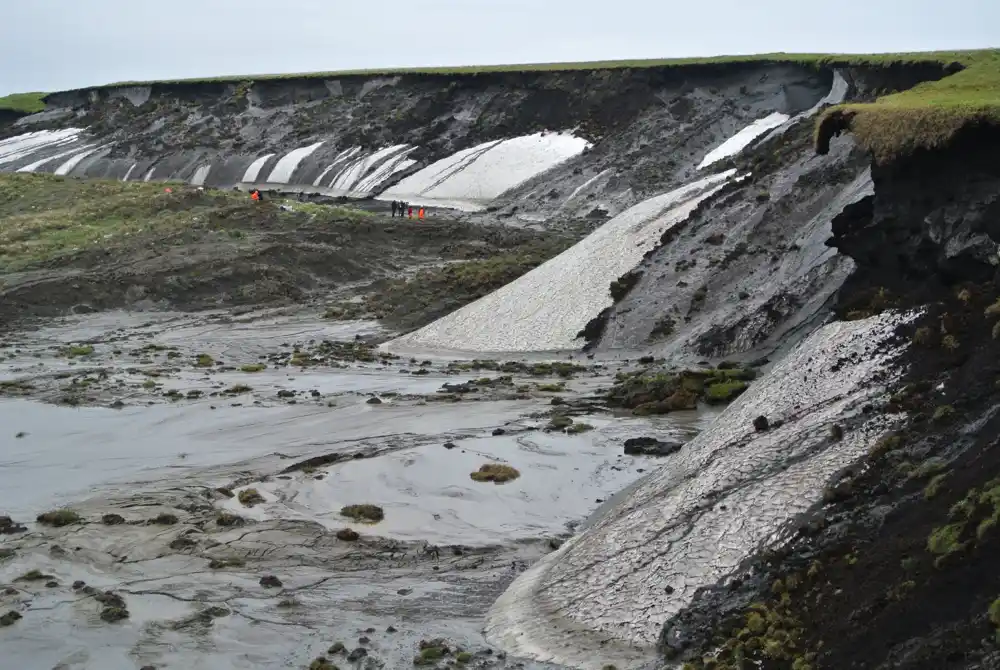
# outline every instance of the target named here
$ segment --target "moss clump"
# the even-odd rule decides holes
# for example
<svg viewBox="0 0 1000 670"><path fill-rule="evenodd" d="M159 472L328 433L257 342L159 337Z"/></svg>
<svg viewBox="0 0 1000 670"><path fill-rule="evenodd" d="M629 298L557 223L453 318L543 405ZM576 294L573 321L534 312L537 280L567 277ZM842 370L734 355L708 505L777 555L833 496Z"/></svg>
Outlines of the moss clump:
<svg viewBox="0 0 1000 670"><path fill-rule="evenodd" d="M94 352L94 347L90 345L73 345L63 349L62 353L65 357L72 358L92 355Z"/></svg>
<svg viewBox="0 0 1000 670"><path fill-rule="evenodd" d="M591 425L583 422L575 422L564 431L568 434L581 434L592 430L595 428Z"/></svg>
<svg viewBox="0 0 1000 670"><path fill-rule="evenodd" d="M358 522L367 523L378 523L384 519L384 511L381 507L371 504L348 505L341 509L341 514Z"/></svg>
<svg viewBox="0 0 1000 670"><path fill-rule="evenodd" d="M665 315L656 321L650 333L650 338L652 339L668 337L674 333L676 326L676 321L671 315Z"/></svg>
<svg viewBox="0 0 1000 670"><path fill-rule="evenodd" d="M942 473L934 476L926 486L923 494L925 499L929 500L934 498L940 491L945 481L948 477L950 473Z"/></svg>
<svg viewBox="0 0 1000 670"><path fill-rule="evenodd" d="M727 404L743 393L749 386L746 382L740 381L729 381L727 382L717 383L707 387L705 391L705 400L710 404Z"/></svg>
<svg viewBox="0 0 1000 670"><path fill-rule="evenodd" d="M196 367L209 368L213 366L215 362L211 355L205 354L198 354L195 359L195 363Z"/></svg>
<svg viewBox="0 0 1000 670"><path fill-rule="evenodd" d="M223 569L231 567L245 567L245 559L232 557L232 558L213 559L210 561L209 568L214 570L219 569Z"/></svg>
<svg viewBox="0 0 1000 670"><path fill-rule="evenodd" d="M536 387L539 392L556 393L560 393L565 391L565 382L557 382L559 383L541 384L536 384Z"/></svg>
<svg viewBox="0 0 1000 670"><path fill-rule="evenodd" d="M21 619L22 615L15 611L10 611L0 616L0 627L7 627L12 625Z"/></svg>
<svg viewBox="0 0 1000 670"><path fill-rule="evenodd" d="M336 535L337 539L342 541L351 542L357 541L360 537L359 533L354 530L350 528L344 528L337 531Z"/></svg>
<svg viewBox="0 0 1000 670"><path fill-rule="evenodd" d="M520 472L516 469L508 465L500 464L488 464L481 466L479 470L470 474L471 479L478 482L492 482L496 484L500 484L515 480L520 477Z"/></svg>
<svg viewBox="0 0 1000 670"><path fill-rule="evenodd" d="M226 389L225 393L229 395L239 395L249 393L253 391L252 387L246 385L238 384Z"/></svg>
<svg viewBox="0 0 1000 670"><path fill-rule="evenodd" d="M45 574L35 568L17 578L13 581L45 581L52 580L53 576Z"/></svg>
<svg viewBox="0 0 1000 670"><path fill-rule="evenodd" d="M175 525L180 521L176 515L168 513L162 513L157 516L150 522L155 525Z"/></svg>
<svg viewBox="0 0 1000 670"><path fill-rule="evenodd" d="M252 364L248 365L245 365L240 368L241 372L248 373L254 373L259 372L265 370L267 366L264 364Z"/></svg>
<svg viewBox="0 0 1000 670"><path fill-rule="evenodd" d="M312 661L309 666L309 670L339 670L338 666L337 666L321 655Z"/></svg>
<svg viewBox="0 0 1000 670"><path fill-rule="evenodd" d="M934 422L941 423L947 423L954 417L955 411L951 405L944 405L937 408L934 412L932 418Z"/></svg>
<svg viewBox="0 0 1000 670"><path fill-rule="evenodd" d="M253 488L248 488L239 492L238 496L238 500L243 506L250 507L266 502L265 498L261 495L257 489Z"/></svg>
<svg viewBox="0 0 1000 670"><path fill-rule="evenodd" d="M78 513L72 510L64 509L42 513L36 517L36 522L55 527L62 527L82 522L82 519Z"/></svg>
<svg viewBox="0 0 1000 670"><path fill-rule="evenodd" d="M1000 598L996 598L990 606L988 612L989 618L993 625L1000 629Z"/></svg>
<svg viewBox="0 0 1000 670"><path fill-rule="evenodd" d="M473 655L469 652L459 652L455 658L458 663L462 664L466 664L472 661Z"/></svg>
<svg viewBox="0 0 1000 670"><path fill-rule="evenodd" d="M216 520L217 525L221 527L236 527L246 525L246 520L239 516L224 512L217 515Z"/></svg>
<svg viewBox="0 0 1000 670"><path fill-rule="evenodd" d="M557 430L561 431L566 429L573 425L573 419L564 415L557 414L552 416L547 426L546 425L547 430Z"/></svg>
<svg viewBox="0 0 1000 670"><path fill-rule="evenodd" d="M968 543L960 541L965 527L964 523L955 523L934 529L928 539L927 544L927 548L929 552L937 556L946 556L964 551L968 547Z"/></svg>

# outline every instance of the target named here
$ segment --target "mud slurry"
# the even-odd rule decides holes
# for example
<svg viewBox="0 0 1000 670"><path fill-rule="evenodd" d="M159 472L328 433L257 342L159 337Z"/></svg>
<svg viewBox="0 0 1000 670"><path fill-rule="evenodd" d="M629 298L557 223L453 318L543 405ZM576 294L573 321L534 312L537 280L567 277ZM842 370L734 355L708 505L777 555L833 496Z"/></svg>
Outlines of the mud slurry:
<svg viewBox="0 0 1000 670"><path fill-rule="evenodd" d="M337 667L556 667L511 660L481 637L481 620L487 608L524 569L562 544L587 514L658 465L659 459L623 454L623 439L643 435L683 443L712 418L695 412L657 420L614 418L599 392L622 366L585 361L409 359L375 347L385 332L374 322L327 322L294 310L263 310L244 314L105 313L45 321L39 329L5 336L0 372L5 445L1 506L12 519L0 525L0 610L5 658L11 663L116 668L196 666L236 667L247 660L262 666L308 667L322 657ZM521 476L505 482L478 481L469 476L486 465L514 467ZM349 506L377 507L379 514L354 514ZM34 570L45 579L18 580Z"/></svg>

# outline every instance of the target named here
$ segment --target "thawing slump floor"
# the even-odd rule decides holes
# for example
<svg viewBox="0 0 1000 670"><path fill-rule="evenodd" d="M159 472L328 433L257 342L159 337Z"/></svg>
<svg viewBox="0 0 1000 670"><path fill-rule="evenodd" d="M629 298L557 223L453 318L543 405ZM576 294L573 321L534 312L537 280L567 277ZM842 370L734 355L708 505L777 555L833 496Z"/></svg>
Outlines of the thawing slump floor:
<svg viewBox="0 0 1000 670"><path fill-rule="evenodd" d="M17 611L23 618L0 629L5 668L241 668L302 667L340 642L347 650L330 658L341 667L411 667L421 639L440 638L473 654L467 667L507 667L514 664L481 637L484 613L517 575L560 545L589 514L658 465L658 461L622 455L622 439L639 435L689 439L711 417L667 420L612 419L586 398L617 369L588 367L567 381L515 372L511 384L485 382L469 393L439 393L443 385L501 376L495 371L459 370L440 357L417 361L345 354L356 336L378 333L373 323L326 324L289 313L246 315L95 315L58 322L0 345L0 512L27 526L26 532L0 535L0 615ZM557 395L574 418L595 428L578 436L544 430ZM474 482L469 474L486 464L508 464L520 470L520 478L502 485ZM34 523L36 514L62 506L77 511L83 521L56 529ZM282 361L307 359L325 338L349 343L323 364L285 366ZM385 518L377 524L360 523L339 513L345 504L381 505ZM112 623L101 594L109 589L123 598L129 617ZM251 508L241 503L239 495L253 487L263 500ZM566 390L550 391L561 380Z"/></svg>

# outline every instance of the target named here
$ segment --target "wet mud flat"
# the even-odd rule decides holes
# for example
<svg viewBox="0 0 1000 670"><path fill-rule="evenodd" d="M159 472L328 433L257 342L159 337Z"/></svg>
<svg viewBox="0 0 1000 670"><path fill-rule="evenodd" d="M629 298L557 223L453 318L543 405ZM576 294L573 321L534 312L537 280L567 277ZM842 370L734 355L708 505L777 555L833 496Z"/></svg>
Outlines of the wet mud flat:
<svg viewBox="0 0 1000 670"><path fill-rule="evenodd" d="M662 460L622 449L628 438L649 437L679 447L713 419L713 412L682 412L664 417L633 417L607 407L602 395L624 363L537 356L500 361L401 356L374 346L388 335L374 322L329 322L299 311L278 309L245 313L101 313L46 321L33 330L5 335L0 360L0 517L0 558L0 632L6 660L20 667L108 668L409 667L558 667L509 658L482 638L483 614L519 573L559 546L614 496L659 466Z"/></svg>

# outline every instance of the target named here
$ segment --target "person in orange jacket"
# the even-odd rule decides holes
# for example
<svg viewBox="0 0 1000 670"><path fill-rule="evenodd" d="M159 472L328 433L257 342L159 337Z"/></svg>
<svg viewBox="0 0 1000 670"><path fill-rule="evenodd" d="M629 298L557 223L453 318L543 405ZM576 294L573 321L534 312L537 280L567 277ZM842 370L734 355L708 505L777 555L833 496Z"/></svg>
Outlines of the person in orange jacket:
<svg viewBox="0 0 1000 670"><path fill-rule="evenodd" d="M251 199L257 202L261 201L262 198L258 189L254 188L250 192Z"/></svg>

